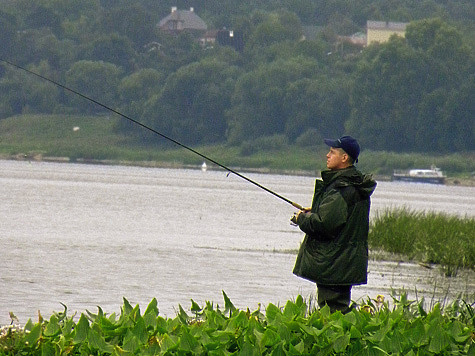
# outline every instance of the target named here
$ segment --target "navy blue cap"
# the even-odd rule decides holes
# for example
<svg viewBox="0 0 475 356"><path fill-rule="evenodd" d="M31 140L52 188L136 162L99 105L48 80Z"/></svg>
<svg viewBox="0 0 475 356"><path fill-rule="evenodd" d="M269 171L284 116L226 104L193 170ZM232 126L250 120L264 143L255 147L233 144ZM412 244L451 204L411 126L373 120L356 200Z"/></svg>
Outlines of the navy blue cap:
<svg viewBox="0 0 475 356"><path fill-rule="evenodd" d="M360 147L357 141L353 137L349 136L343 136L336 140L330 139L324 139L325 144L331 147L337 148L341 148L353 159L355 163L358 162L358 158L360 151Z"/></svg>

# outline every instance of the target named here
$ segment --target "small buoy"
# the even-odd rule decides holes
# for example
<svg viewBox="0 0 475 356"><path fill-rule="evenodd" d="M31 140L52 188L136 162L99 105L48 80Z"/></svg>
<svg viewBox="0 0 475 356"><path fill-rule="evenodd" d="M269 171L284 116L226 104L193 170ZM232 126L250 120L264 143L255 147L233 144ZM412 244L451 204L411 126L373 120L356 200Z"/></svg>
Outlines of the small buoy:
<svg viewBox="0 0 475 356"><path fill-rule="evenodd" d="M202 167L201 165L201 169L204 173L207 169L207 167L206 162L203 162Z"/></svg>
<svg viewBox="0 0 475 356"><path fill-rule="evenodd" d="M76 126L74 128L73 126L73 131L76 132L80 130L80 127Z"/></svg>

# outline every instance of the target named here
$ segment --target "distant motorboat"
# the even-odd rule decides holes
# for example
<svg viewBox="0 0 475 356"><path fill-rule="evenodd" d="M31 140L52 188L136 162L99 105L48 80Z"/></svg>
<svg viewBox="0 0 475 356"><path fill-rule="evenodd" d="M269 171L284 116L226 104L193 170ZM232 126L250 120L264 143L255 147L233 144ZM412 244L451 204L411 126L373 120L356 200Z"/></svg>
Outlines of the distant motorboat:
<svg viewBox="0 0 475 356"><path fill-rule="evenodd" d="M392 181L418 182L436 184L445 184L445 179L446 177L440 169L433 165L430 169L423 169L399 170L394 170L392 177Z"/></svg>
<svg viewBox="0 0 475 356"><path fill-rule="evenodd" d="M203 162L202 166L201 164L201 169L203 172L207 171L207 167L206 162Z"/></svg>

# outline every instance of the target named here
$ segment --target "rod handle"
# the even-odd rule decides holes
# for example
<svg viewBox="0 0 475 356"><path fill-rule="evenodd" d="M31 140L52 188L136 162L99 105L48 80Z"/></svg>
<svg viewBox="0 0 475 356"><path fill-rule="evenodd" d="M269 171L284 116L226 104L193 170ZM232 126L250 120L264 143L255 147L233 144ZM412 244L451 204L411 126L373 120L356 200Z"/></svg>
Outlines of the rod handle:
<svg viewBox="0 0 475 356"><path fill-rule="evenodd" d="M304 210L304 208L300 205L298 203L292 202L291 201L291 205L300 210Z"/></svg>

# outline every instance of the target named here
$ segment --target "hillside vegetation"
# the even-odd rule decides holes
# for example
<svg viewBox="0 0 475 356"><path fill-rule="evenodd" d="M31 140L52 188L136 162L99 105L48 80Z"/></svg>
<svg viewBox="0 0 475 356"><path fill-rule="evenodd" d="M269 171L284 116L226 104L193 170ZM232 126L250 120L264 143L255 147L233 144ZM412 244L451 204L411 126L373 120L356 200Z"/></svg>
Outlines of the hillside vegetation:
<svg viewBox="0 0 475 356"><path fill-rule="evenodd" d="M24 115L0 120L0 155L4 158L29 159L64 159L71 161L81 160L140 165L171 166L181 167L189 165L198 167L203 162L202 158L184 149L169 143L159 136L154 137L155 142L138 146L135 135L127 135L115 129L125 120L116 116L42 115ZM305 174L313 174L325 168L325 156L329 147L316 142L306 145L291 144L277 136L270 139L259 139L243 147L222 144L193 146L194 149L227 166L276 172L283 171ZM392 173L393 169L417 167L429 167L434 163L453 177L465 178L471 182L471 172L475 171L475 156L473 152L439 155L378 152L363 149L358 166L361 170L384 176Z"/></svg>
<svg viewBox="0 0 475 356"><path fill-rule="evenodd" d="M318 144L323 137L336 137L346 133L357 137L367 150L382 152L447 154L475 151L475 131L473 127L475 87L475 4L470 0L384 1L290 0L239 1L223 0L192 1L110 0L65 1L53 0L3 0L0 12L0 57L66 85L130 116L184 143L197 146L230 145L251 157L259 152L260 144L303 147ZM0 71L0 120L15 119L27 114L79 116L108 116L105 109L3 62ZM243 49L237 50L231 46L202 46L191 33L169 34L158 29L157 24L172 8L191 9L206 22L209 30L227 28L243 35ZM367 20L408 22L405 38L394 37L387 43L363 47L347 42L347 36L364 31ZM138 147L156 146L156 138L139 132L124 122L112 128L116 134L128 137L127 142Z"/></svg>

